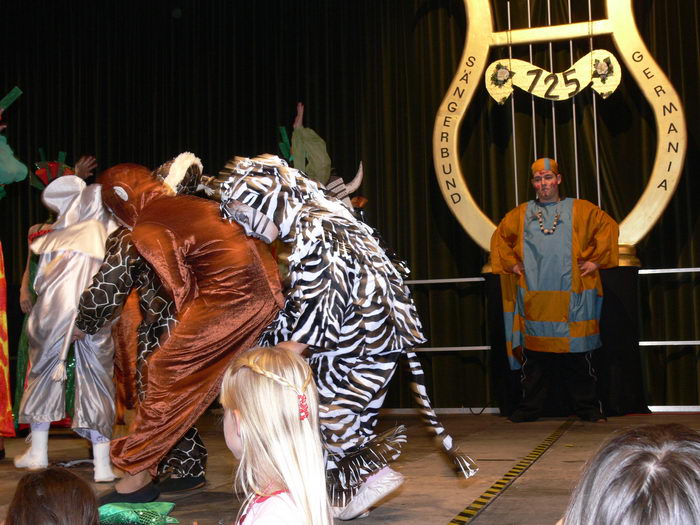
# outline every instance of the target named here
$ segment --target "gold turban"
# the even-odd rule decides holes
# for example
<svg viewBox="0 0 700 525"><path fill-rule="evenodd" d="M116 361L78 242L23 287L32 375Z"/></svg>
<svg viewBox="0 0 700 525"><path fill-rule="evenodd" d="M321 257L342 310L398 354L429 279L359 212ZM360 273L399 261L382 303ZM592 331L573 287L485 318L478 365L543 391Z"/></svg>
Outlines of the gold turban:
<svg viewBox="0 0 700 525"><path fill-rule="evenodd" d="M559 171L558 164L556 160L550 158L544 157L536 160L531 166L531 170L533 174L539 171L548 170L552 172L557 175L559 175Z"/></svg>

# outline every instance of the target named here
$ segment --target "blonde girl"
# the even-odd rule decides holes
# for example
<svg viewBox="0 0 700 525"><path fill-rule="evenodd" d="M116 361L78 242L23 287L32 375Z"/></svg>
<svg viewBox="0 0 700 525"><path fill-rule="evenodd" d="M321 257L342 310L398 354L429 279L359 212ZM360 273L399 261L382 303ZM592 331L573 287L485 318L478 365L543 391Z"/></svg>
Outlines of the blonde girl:
<svg viewBox="0 0 700 525"><path fill-rule="evenodd" d="M324 463L317 412L318 399L310 368L302 357L288 350L277 347L257 347L243 354L226 371L222 385L221 402L225 410L224 431L227 446L240 461L236 476L236 486L247 496L236 523L242 525L274 523L328 525L333 523L327 498Z"/></svg>

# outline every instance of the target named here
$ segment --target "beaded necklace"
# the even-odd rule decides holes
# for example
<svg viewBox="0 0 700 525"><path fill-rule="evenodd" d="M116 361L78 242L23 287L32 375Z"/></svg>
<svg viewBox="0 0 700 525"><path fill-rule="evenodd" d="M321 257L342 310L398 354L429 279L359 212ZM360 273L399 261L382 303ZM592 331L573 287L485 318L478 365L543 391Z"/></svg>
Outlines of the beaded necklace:
<svg viewBox="0 0 700 525"><path fill-rule="evenodd" d="M551 235L556 231L558 223L559 223L560 215L559 205L557 205L557 209L555 215L551 229L544 228L544 222L542 210L537 210L536 215L541 232L545 235Z"/></svg>

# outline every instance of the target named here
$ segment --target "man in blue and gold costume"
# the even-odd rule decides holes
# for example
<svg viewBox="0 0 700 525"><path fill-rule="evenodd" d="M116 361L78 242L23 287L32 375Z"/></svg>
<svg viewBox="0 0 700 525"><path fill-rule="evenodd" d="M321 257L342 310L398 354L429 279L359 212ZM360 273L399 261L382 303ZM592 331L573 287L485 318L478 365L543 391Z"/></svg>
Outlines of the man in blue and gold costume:
<svg viewBox="0 0 700 525"><path fill-rule="evenodd" d="M507 352L512 370L522 366L521 381L524 395L510 418L513 422L534 421L542 414L547 397L549 381L556 372L561 374L570 395L576 414L584 420L597 421L605 418L596 391L596 377L591 361L592 351L601 346L599 324L603 295L599 269L618 266L618 224L608 215L589 201L561 197L559 189L562 179L557 162L549 158L540 158L531 165L532 181L537 199L522 204L509 212L500 223L491 240L491 260L493 273L501 275Z"/></svg>

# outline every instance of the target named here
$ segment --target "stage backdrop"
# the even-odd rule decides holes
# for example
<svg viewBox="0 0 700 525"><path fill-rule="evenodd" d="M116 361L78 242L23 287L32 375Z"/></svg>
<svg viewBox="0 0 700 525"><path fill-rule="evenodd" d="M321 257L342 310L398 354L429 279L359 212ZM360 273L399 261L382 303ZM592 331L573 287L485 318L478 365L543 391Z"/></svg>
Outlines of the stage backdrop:
<svg viewBox="0 0 700 525"><path fill-rule="evenodd" d="M434 176L431 147L434 116L459 63L467 25L461 0L334 0L230 2L189 0L176 2L28 2L3 5L1 94L18 84L25 93L6 113L8 141L26 164L37 160L40 146L52 157L65 150L71 164L82 154L96 154L102 169L119 162L137 162L153 167L187 149L202 157L207 172L216 172L229 156L277 152L277 125L291 125L297 100L306 102L306 123L326 139L335 168L347 181L362 159L366 173L361 193L369 198L367 217L413 268L412 279L478 276L487 255L464 233L444 203ZM700 55L700 13L696 2L659 2L635 1L636 20L647 46L673 83L685 105L690 145L679 189L661 221L637 249L644 268L700 267L698 185L698 106ZM637 200L653 159L656 132L650 110L623 68L623 83L609 99L598 103L604 209L620 220ZM463 129L462 163L474 195L495 222L513 205L510 106L498 106L483 88L471 106ZM480 284L413 287L431 347L489 344L484 288ZM700 290L697 274L641 277L641 340L700 340ZM433 400L441 407L493 406L496 395L489 388L489 359L486 352L421 354L430 378ZM698 347L640 348L649 404L700 404ZM8 188L8 196L0 204L0 228L10 286L16 295L26 254L26 228L45 217L37 192L24 182ZM591 91L581 93L579 140L582 197L595 201L590 106ZM529 100L519 96L516 117L521 164L520 200L532 197L525 177L531 152ZM558 114L558 155L564 171L572 154L571 111ZM409 393L402 380L395 382L388 405L411 406ZM532 25L547 24L546 1L532 0ZM513 2L512 27L527 26L525 1ZM553 24L567 21L566 0L551 0ZM493 1L500 30L506 28L506 1ZM548 102L537 101L538 126L547 127ZM555 46L555 61L568 61L568 44ZM588 19L585 2L574 2L576 20ZM551 149L551 133L542 134L538 154ZM535 58L545 68L546 45L535 45ZM615 50L609 39L599 38L595 46ZM19 320L16 310L10 314L15 338ZM594 0L593 19L604 16Z"/></svg>

